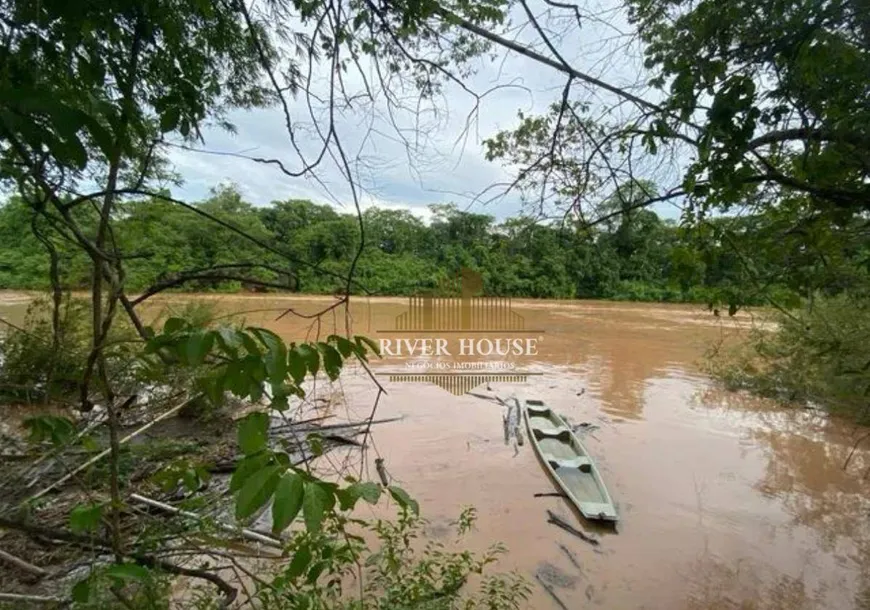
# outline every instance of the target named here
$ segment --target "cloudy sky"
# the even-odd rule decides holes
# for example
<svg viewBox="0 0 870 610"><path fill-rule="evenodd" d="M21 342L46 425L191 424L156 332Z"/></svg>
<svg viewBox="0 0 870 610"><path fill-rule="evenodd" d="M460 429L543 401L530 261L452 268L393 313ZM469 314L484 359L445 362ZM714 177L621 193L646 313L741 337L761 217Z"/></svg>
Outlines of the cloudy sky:
<svg viewBox="0 0 870 610"><path fill-rule="evenodd" d="M482 141L503 129L516 127L518 110L528 114L542 111L560 98L566 76L514 53L499 53L495 61L485 57L475 63L476 72L464 85L475 93L490 91L479 102L459 85L448 82L440 96L419 106L411 90L402 90L401 83L391 83L391 93L404 102L405 109L389 108L385 96L376 91L374 100L341 110L335 117L335 128L353 171L361 205L408 209L426 219L429 204L453 202L465 209L488 213L500 218L518 213L521 201L517 193L500 196L514 175L510 169L485 160ZM285 175L274 166L227 154L280 160L290 170L298 169L302 163L291 144L281 107L230 115L238 131L234 135L218 130L205 131L205 152L171 149L171 159L185 183L173 193L192 201L207 197L210 188L220 183L235 182L247 200L257 205L290 198L306 198L350 211L354 208L351 190L337 163L328 155L312 175L295 178ZM635 85L640 63L637 45L624 35L629 29L620 10L593 2L585 3L582 28L576 28L564 12L547 15L548 5L533 6L545 27L559 36L560 51L575 67L618 85ZM304 95L289 100L288 108L299 147L309 160L319 153L319 133L329 122L324 105L315 102L313 114ZM520 10L513 11L509 36L547 53ZM367 63L359 73L347 73L345 86L362 92L365 80L375 81L374 67ZM596 92L575 85L573 98L606 103ZM328 89L328 70L314 76L312 90L323 95Z"/></svg>

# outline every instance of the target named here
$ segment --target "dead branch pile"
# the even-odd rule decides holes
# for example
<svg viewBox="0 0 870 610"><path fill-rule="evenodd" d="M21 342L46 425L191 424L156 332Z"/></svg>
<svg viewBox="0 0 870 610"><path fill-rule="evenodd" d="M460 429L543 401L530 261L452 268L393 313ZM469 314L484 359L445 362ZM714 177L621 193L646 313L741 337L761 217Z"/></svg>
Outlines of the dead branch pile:
<svg viewBox="0 0 870 610"><path fill-rule="evenodd" d="M275 557L273 549L282 549L283 541L258 529L258 518L247 529L235 525L228 483L242 457L237 448L235 427L229 415L218 414L206 422L177 416L189 401L181 401L143 422L130 413L118 443L123 448L122 468L123 490L126 501L120 524L124 539L135 541L145 533L174 541L165 547L178 554L202 557L222 547L242 548L249 556ZM46 445L29 446L20 430L0 457L0 592L6 601L56 602L69 591L71 579L81 579L93 565L114 561L112 546L108 541L110 530L106 523L86 535L75 534L70 520L77 507L108 503L110 499L103 490L107 471L108 440L104 430L105 419L97 416L81 421L74 437L77 443L87 436L92 444L89 448L64 449ZM314 460L307 439L317 434L324 455L339 448L354 450L363 446L361 441L371 425L392 422L398 418L324 423L333 416L305 417L298 413L296 417L274 416L269 431L269 445L287 452L294 464L306 464ZM186 460L212 474L196 489L164 489L155 482L155 475L175 460ZM209 572L190 572L177 560L129 550L138 563L157 565L165 572L204 578L218 587L228 604L236 592ZM199 524L198 539L186 538L187 525L194 520ZM208 531L208 540L201 540L203 527Z"/></svg>

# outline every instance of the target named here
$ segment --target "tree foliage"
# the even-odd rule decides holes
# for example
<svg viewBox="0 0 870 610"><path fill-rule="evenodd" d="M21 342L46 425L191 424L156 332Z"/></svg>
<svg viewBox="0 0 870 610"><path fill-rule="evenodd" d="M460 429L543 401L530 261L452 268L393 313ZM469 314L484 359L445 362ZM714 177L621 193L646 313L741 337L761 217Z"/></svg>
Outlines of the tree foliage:
<svg viewBox="0 0 870 610"><path fill-rule="evenodd" d="M760 297L745 286L749 273L729 243L713 232L725 233L745 245L747 230L759 227L761 219L722 219L711 224L707 235L684 229L650 210L633 208L641 190L632 194L626 186L600 206L608 221L587 229L580 224L542 223L518 216L499 223L490 215L462 211L454 206L433 206L433 220L427 225L409 212L372 208L363 213L367 244L356 265L354 292L387 295L408 295L435 288L440 278L454 276L463 266L481 272L487 294L543 298L608 298L640 300L728 302L743 294L745 302L759 302ZM167 202L144 200L126 203L114 229L119 249L130 256L125 269L127 289L148 292L156 286L185 290L253 290L329 293L341 290L341 279L356 258L360 235L358 219L352 214L340 214L331 207L302 200L289 200L258 208L243 202L235 191L224 189L195 205L305 262L288 268L279 255L263 253L257 245L224 227L204 227L196 214ZM48 258L37 242L27 241L0 245L0 288L45 288ZM87 263L80 253L58 244L67 289L79 289L88 286ZM27 211L20 202L12 201L0 209L0 230L10 234L27 230ZM758 266L755 272L772 277L779 263L794 254L783 248ZM797 289L812 289L808 270L791 278ZM845 256L843 265L858 254ZM783 277L774 286L786 286Z"/></svg>
<svg viewBox="0 0 870 610"><path fill-rule="evenodd" d="M274 163L291 176L310 176L324 158L338 159L349 181L353 178L330 111L330 125L319 131L321 150L311 158L301 151L287 105L291 95L327 100L331 112L346 97L343 74L354 68L365 77L361 59L377 64L382 86L392 79L408 79L423 99L437 93L447 64L466 70L487 45L464 35L454 36L444 15L456 15L497 29L504 20L503 2L338 3L269 1L255 6L233 1L180 3L168 1L120 0L79 5L62 2L10 2L0 7L0 181L17 196L3 211L6 230L28 229L3 242L16 245L4 256L3 275L24 273L37 243L47 257L37 273L51 289L52 303L45 346L13 336L2 348L17 358L6 362L25 377L14 380L87 413L98 403L105 410L106 450L105 468L90 470L87 491L103 497L72 508L68 529L52 530L47 537L111 558L109 565L95 568L70 591L75 605L105 607L109 594L126 608L167 605L163 575L199 577L218 589L203 604L229 606L238 592L212 571L180 567L167 552L175 536L127 536L129 469L136 459L121 448L120 418L141 393L165 389L179 380L188 397L220 404L228 395L281 412L292 398L304 396L303 381L321 373L334 382L349 358L364 363L374 344L363 338L335 336L292 345L260 328L202 325L187 317L169 317L158 331L146 325L135 308L148 296L188 283L247 282L278 289L322 274L347 293L354 284L354 264L338 270L328 268L355 256L349 249L363 237L337 215L307 227L303 240L281 219L263 217L230 191L195 206L172 198L161 189L176 179L167 163L169 147L202 142L207 125L232 130L230 111L276 105L284 109L286 135L299 160L296 168ZM242 521L272 503L276 533L287 528L301 512L306 531L293 537L300 545L290 565L305 572L309 601L329 600L319 576L333 576L328 559L345 571L362 547L348 543L346 515L358 500L377 501L381 487L355 481L342 485L313 475L267 444L264 426L268 419L263 412L247 416L239 425L239 446L245 458L234 476L235 515ZM69 419L55 415L28 420L34 443L52 443L45 459L93 452L95 441ZM58 353L64 344L63 289L86 286L91 290L85 337L67 336L85 352L68 371ZM0 508L2 525L33 535L42 528L28 519L57 481L34 495L21 486ZM201 469L173 462L161 470L160 484L198 488ZM114 349L115 332L128 322L135 334L127 367ZM391 486L388 491L404 512L419 510L405 491ZM444 555L453 575L482 568L462 554L460 565ZM314 64L322 65L330 76L327 94L315 90ZM498 599L512 604L523 595L520 589ZM268 230L277 223L292 232L281 236ZM430 587L449 600L459 593ZM310 454L319 454L321 444L312 437ZM416 590L400 599L414 606ZM145 292L136 299L128 291L135 285ZM38 370L28 372L23 364L36 362ZM105 521L105 538L98 530L97 521ZM279 216L297 211L291 204Z"/></svg>

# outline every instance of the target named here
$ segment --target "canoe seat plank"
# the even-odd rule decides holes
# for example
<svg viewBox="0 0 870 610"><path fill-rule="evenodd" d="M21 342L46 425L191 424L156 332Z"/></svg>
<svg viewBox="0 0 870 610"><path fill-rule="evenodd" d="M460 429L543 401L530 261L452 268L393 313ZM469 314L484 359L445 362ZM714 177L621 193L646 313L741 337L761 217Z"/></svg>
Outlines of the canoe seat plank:
<svg viewBox="0 0 870 610"><path fill-rule="evenodd" d="M580 456L568 459L562 458L557 458L553 456L547 456L547 460L557 468L579 468L585 465L591 465L591 461L589 458Z"/></svg>
<svg viewBox="0 0 870 610"><path fill-rule="evenodd" d="M566 434L570 434L571 430L568 428L563 426L561 427L541 427L533 426L533 430L541 436L557 437Z"/></svg>
<svg viewBox="0 0 870 610"><path fill-rule="evenodd" d="M604 503L584 502L580 502L580 508L583 513L594 516L598 516L607 519L615 519L617 515L612 504Z"/></svg>

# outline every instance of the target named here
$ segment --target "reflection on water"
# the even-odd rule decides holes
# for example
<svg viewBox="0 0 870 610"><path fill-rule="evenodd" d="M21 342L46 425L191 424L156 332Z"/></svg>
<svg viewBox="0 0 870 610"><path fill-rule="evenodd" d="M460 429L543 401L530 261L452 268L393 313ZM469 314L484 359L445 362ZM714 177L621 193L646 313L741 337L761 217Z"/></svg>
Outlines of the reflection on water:
<svg viewBox="0 0 870 610"><path fill-rule="evenodd" d="M577 520L562 499L533 495L553 488L527 442L517 454L504 444L500 406L469 396L455 397L432 385L390 384L379 406L379 417L405 415L404 421L374 428L370 458L382 457L391 477L419 499L434 535L468 503L477 507L480 517L471 545L479 550L500 539L511 551L505 563L532 578L542 564L577 577L577 584L557 591L569 608L783 609L866 608L870 595L870 513L867 451L859 447L847 470L842 467L860 430L804 409L783 410L761 399L718 391L696 367L707 343L738 332L747 320L718 320L697 307L651 305L514 301L515 310L525 316L527 327L545 330L536 361L528 366L541 374L522 386L494 386L495 392L541 398L575 423L590 422L600 427L585 438L622 513L618 534L602 535L601 553L546 522L546 509ZM212 297L225 311L245 311L248 323L269 326L290 340L342 331L349 319L342 307L332 311L319 325L289 315L276 323L277 312L290 306L307 315L330 304L329 298ZM358 300L349 312L353 331L377 336L375 330L387 328L406 305L403 299ZM352 416L368 415L376 390L361 370L343 377L339 385ZM537 589L533 608L556 608L550 596ZM573 567L558 544L571 548L583 570Z"/></svg>

